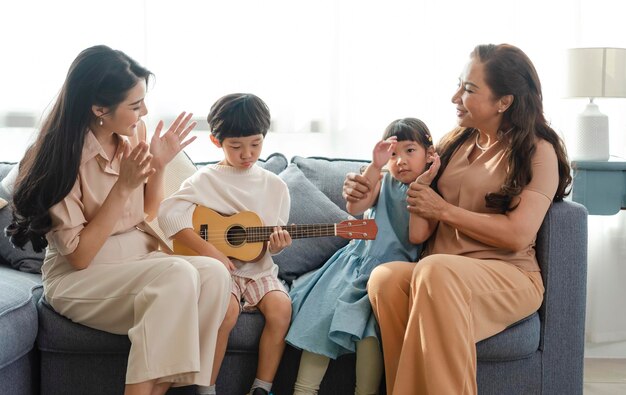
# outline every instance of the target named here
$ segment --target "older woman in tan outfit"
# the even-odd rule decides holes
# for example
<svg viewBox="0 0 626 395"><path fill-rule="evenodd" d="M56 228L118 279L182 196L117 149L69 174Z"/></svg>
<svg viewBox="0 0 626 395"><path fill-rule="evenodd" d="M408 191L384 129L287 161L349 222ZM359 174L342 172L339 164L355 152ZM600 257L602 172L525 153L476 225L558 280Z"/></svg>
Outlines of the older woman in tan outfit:
<svg viewBox="0 0 626 395"><path fill-rule="evenodd" d="M538 309L542 301L544 290L534 248L536 234L552 201L562 199L570 182L569 167L563 145L557 134L548 126L543 114L540 82L532 63L522 51L510 44L477 46L459 78L458 89L453 96L459 127L444 137L438 146L441 166L430 188L432 174L426 173L411 185L407 199L410 211L438 224L436 232L429 242L424 258L419 263L391 262L374 269L368 284L369 297L381 328L388 393L393 395L416 394L450 395L477 394L475 343L499 332ZM361 176L351 174L344 183L344 194L348 200L358 200L369 191Z"/></svg>
<svg viewBox="0 0 626 395"><path fill-rule="evenodd" d="M82 51L73 63L54 107L48 116L36 141L28 150L21 164L14 195L15 215L6 232L17 247L31 241L36 251L48 246L42 271L45 298L56 311L78 323L115 334L127 334L131 342L126 378L126 394L164 394L171 385L197 384L208 385L213 382L214 358L217 333L225 315L230 293L230 274L218 260L205 257L175 257L158 251L157 239L150 234L144 219L155 215L163 195L163 176L165 165L194 138L184 140L195 124L189 122L191 115L181 114L167 131L161 136L162 122L158 125L150 144L146 144L146 130L141 118L148 112L144 100L150 72L123 53L104 46L95 46Z"/></svg>

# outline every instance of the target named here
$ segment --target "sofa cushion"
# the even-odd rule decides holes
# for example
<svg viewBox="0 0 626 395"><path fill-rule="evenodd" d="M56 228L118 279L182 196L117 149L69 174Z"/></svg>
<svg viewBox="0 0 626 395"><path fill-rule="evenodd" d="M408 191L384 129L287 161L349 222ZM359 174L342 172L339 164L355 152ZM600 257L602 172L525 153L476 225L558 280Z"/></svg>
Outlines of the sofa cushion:
<svg viewBox="0 0 626 395"><path fill-rule="evenodd" d="M0 196L5 197L9 197L12 193L14 184L16 180L19 167L17 164L11 163L0 163ZM10 198L6 199L9 200Z"/></svg>
<svg viewBox="0 0 626 395"><path fill-rule="evenodd" d="M540 335L540 321L538 313L534 313L510 326L504 331L477 343L477 360L486 362L511 361L526 358L532 355L539 349Z"/></svg>
<svg viewBox="0 0 626 395"><path fill-rule="evenodd" d="M76 323L57 313L53 309L42 297L37 304L37 310L39 314L39 330L37 336L38 345L40 350L46 352L71 353L97 354L101 353L110 354L128 354L130 347L130 341L127 335L117 335L95 329Z"/></svg>
<svg viewBox="0 0 626 395"><path fill-rule="evenodd" d="M352 217L341 209L308 180L303 173L294 163L278 175L287 184L291 198L291 205L289 219L289 224L304 224L337 223ZM348 240L337 237L315 237L317 238L295 239L291 245L273 258L279 268L279 276L289 284L297 277L321 266L340 248L346 245Z"/></svg>
<svg viewBox="0 0 626 395"><path fill-rule="evenodd" d="M265 323L264 316L257 310L242 312L239 316L237 323L230 333L227 348L229 352L244 353L258 353L260 337Z"/></svg>
<svg viewBox="0 0 626 395"><path fill-rule="evenodd" d="M33 274L19 272L7 267L0 267L0 335L0 370L27 354L33 347L37 333L38 318L34 300L41 295L41 277Z"/></svg>
<svg viewBox="0 0 626 395"><path fill-rule="evenodd" d="M268 159L257 161L257 164L265 169L274 173L274 174L278 174L284 170L285 170L288 165L288 160L283 154L279 153L273 153L266 158Z"/></svg>
<svg viewBox="0 0 626 395"><path fill-rule="evenodd" d="M343 210L346 210L346 203L342 195L342 189L344 180L347 173L352 172L359 172L362 166L367 165L370 161L360 160L336 159L321 157L310 157L306 158L298 156L294 156L290 161L299 167L305 176L334 203Z"/></svg>

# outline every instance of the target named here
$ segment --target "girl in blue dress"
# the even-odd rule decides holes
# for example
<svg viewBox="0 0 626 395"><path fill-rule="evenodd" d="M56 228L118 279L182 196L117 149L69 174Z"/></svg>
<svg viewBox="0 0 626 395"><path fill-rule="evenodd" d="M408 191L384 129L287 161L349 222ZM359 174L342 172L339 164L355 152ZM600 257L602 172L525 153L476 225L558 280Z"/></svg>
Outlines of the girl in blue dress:
<svg viewBox="0 0 626 395"><path fill-rule="evenodd" d="M421 243L427 239L436 225L407 211L406 193L411 182L429 184L436 173L439 161L434 151L431 134L423 122L412 117L394 121L386 128L383 139L374 146L372 161L363 174L374 187L372 194L359 201L347 203L347 211L353 215L360 215L369 210L365 215L376 220L379 231L375 240L354 240L336 253L316 272L295 285L290 294L293 306L292 323L285 341L293 346L303 350L293 395L316 394L327 368L330 358L335 359L344 354L357 352L355 394L377 394L383 371L382 355L375 328L376 323L367 294L367 284L370 274L375 267L389 261L417 261L421 251ZM427 164L432 162L432 166L426 171ZM385 165L388 171L380 174Z"/></svg>

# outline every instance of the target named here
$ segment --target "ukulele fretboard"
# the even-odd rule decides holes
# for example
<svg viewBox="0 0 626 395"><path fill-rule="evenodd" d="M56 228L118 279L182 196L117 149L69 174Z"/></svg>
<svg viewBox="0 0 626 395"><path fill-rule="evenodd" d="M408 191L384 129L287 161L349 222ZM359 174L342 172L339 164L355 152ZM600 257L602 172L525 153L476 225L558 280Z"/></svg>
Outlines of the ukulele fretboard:
<svg viewBox="0 0 626 395"><path fill-rule="evenodd" d="M289 232L292 239L331 236L336 235L335 224L295 224L293 225L287 225L280 227ZM259 242L268 241L271 234L274 230L274 227L268 226L263 226L259 227L247 227L247 238L248 242Z"/></svg>

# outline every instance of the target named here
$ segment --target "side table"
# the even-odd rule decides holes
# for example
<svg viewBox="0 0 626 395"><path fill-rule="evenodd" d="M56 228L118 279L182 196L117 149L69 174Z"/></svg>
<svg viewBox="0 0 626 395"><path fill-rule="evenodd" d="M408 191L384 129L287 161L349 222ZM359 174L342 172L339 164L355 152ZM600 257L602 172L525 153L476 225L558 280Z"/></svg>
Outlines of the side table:
<svg viewBox="0 0 626 395"><path fill-rule="evenodd" d="M626 248L626 181L626 159L612 156L609 161L572 161L573 177L571 200L584 205L589 213L587 295L585 334L585 358L626 358L626 317L613 301L626 299L626 290L623 285L623 280L626 276Z"/></svg>
<svg viewBox="0 0 626 395"><path fill-rule="evenodd" d="M617 213L622 209L626 209L626 158L611 157L610 161L572 161L573 174L572 195L572 200L585 206L591 215L612 215Z"/></svg>

